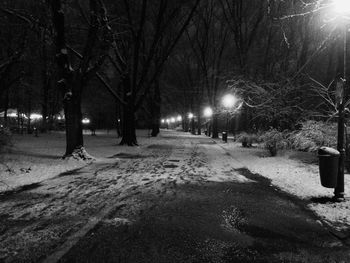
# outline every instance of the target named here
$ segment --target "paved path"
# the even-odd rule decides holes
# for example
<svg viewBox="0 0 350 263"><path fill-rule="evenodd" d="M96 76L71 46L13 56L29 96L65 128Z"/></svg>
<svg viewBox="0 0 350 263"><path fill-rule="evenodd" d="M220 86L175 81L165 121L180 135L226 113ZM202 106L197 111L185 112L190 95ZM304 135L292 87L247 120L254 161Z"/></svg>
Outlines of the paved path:
<svg viewBox="0 0 350 263"><path fill-rule="evenodd" d="M177 143L178 138L169 138L170 145L176 145L169 156L162 165L166 169L157 172L164 175L165 180L163 184L161 193L154 191L144 191L134 198L131 205L134 212L130 213L130 205L124 207L103 220L92 230L67 254L62 258L62 262L208 262L349 262L348 247L344 247L339 241L332 237L311 212L304 209L303 203L292 197L273 188L269 181L258 175L252 174L246 169L234 170L235 160L226 154L223 149L206 139L183 139L181 144ZM152 173L152 166L145 169L144 173Z"/></svg>
<svg viewBox="0 0 350 263"><path fill-rule="evenodd" d="M132 153L121 153L82 169L63 174L40 185L33 185L22 191L2 198L0 204L1 213L0 220L5 227L0 234L0 254L5 262L131 262L272 262L350 262L349 249L331 235L311 212L305 209L302 202L272 187L268 180L245 169L237 169L236 156L229 155L218 145L208 138L189 136L180 136L175 133L166 133L164 138L154 142Z"/></svg>

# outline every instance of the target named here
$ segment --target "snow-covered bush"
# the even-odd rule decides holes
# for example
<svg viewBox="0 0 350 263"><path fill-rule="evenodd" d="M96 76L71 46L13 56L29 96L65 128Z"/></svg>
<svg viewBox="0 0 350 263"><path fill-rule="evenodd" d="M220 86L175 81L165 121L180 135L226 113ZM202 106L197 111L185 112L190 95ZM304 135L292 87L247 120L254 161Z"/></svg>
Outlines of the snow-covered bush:
<svg viewBox="0 0 350 263"><path fill-rule="evenodd" d="M278 150L285 149L289 148L290 144L289 140L289 136L288 132L281 132L275 129L270 129L270 130L264 133L260 136L260 139L262 143L264 148L268 150L270 152L271 156L276 156Z"/></svg>
<svg viewBox="0 0 350 263"><path fill-rule="evenodd" d="M6 146L10 146L11 144L11 139L12 135L9 129L2 126L0 126L0 151L4 149Z"/></svg>
<svg viewBox="0 0 350 263"><path fill-rule="evenodd" d="M290 137L292 144L292 148L297 150L304 151L316 151L322 146L336 147L336 143L337 133L336 123L327 123L319 121L315 121L309 120L301 123L301 129L292 133Z"/></svg>
<svg viewBox="0 0 350 263"><path fill-rule="evenodd" d="M241 143L243 147L251 147L254 142L255 144L258 140L258 136L255 134L249 134L245 132L243 132L238 135L237 134L236 140Z"/></svg>

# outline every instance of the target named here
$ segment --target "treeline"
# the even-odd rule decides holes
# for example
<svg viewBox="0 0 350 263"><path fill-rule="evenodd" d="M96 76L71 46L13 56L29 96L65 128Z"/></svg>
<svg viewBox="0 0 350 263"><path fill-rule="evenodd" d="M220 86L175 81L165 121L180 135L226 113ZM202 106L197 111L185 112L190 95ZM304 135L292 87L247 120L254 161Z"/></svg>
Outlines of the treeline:
<svg viewBox="0 0 350 263"><path fill-rule="evenodd" d="M193 112L198 119L196 123L204 123L202 109L208 105L214 108L213 125L214 136L217 136L217 123L221 124L227 112L221 105L221 98L226 93L235 94L239 100L236 107L230 110L232 129L249 131L262 129L266 130L271 127L281 130L298 128L298 124L307 119L328 120L335 116L337 109L334 91L336 84L333 80L343 71L343 60L344 20L335 13L331 2L321 1L277 1L243 0L239 1L221 0L207 0L201 2L176 52L170 61L164 81L170 90L164 94L168 105L174 105L168 112L178 111L186 117L186 112ZM174 96L178 96L177 104L172 103Z"/></svg>
<svg viewBox="0 0 350 263"><path fill-rule="evenodd" d="M308 119L323 119L334 115L336 108L332 81L342 68L342 31L337 20L332 18L331 7L318 1L246 0L176 0L125 0L121 1L103 0L45 0L39 1L13 0L0 3L0 110L5 112L12 107L29 117L31 112L40 112L43 116L41 126L43 132L52 127L54 116L64 110L67 139L66 156L83 149L82 118L87 114L104 125L115 124L121 136L121 144L136 145L136 119L146 119L154 137L158 134L161 115L177 112L185 119L188 112L193 112L197 119L197 123L202 123L202 111L204 106L211 106L214 110L212 126L214 138L218 135L219 120L223 111L220 100L226 92L234 93L238 99L237 105L228 112L239 130L267 129L271 127L278 129L294 129L298 122Z"/></svg>

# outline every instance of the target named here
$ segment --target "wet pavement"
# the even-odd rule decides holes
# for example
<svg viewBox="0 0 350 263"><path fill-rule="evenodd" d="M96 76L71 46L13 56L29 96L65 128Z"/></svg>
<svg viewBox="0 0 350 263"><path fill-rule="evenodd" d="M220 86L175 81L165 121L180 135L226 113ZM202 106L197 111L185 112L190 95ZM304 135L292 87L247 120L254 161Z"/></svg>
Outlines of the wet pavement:
<svg viewBox="0 0 350 263"><path fill-rule="evenodd" d="M306 209L303 202L271 186L270 181L257 174L252 174L246 169L232 170L224 176L232 177L236 174L247 178L248 182L227 182L223 180L219 182L211 181L210 177L217 171L215 160L206 161L201 155L208 149L205 142L197 141L192 157L197 155L203 162L200 166L206 167L200 176L201 180L193 180L189 174L182 173L183 178L181 182L173 181L163 185L165 190L161 194L143 193L132 199L133 212L131 215L129 206L123 206L103 220L83 238L59 261L62 262L202 262L350 262L349 248L332 236L313 213ZM229 158L222 153L218 158ZM191 163L195 163L192 158Z"/></svg>
<svg viewBox="0 0 350 263"><path fill-rule="evenodd" d="M316 216L307 209L304 202L272 186L269 180L257 174L253 174L247 169L236 169L234 156L229 155L218 145L208 138L198 137L180 137L171 134L131 153L119 153L109 157L107 161L97 162L87 167L62 174L51 180L7 195L1 199L1 209L6 212L0 218L2 224L6 226L0 234L0 252L7 250L0 261L8 262L165 262L325 262L350 262L350 248L334 237ZM23 243L22 247L18 247L19 240Z"/></svg>

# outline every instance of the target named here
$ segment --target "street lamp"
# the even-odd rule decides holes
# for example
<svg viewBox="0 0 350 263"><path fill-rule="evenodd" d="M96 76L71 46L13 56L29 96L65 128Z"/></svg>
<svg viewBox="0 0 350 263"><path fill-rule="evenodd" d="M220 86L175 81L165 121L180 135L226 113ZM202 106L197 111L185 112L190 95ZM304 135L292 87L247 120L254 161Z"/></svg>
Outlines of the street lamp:
<svg viewBox="0 0 350 263"><path fill-rule="evenodd" d="M86 118L85 118L83 120L82 118L82 123L85 124L90 124L90 119Z"/></svg>
<svg viewBox="0 0 350 263"><path fill-rule="evenodd" d="M211 121L210 117L211 118L213 114L213 110L209 107L206 107L204 110L204 118L205 116L208 120L207 121L207 128L206 135L209 136L211 135L211 130L210 132L211 127L210 123Z"/></svg>
<svg viewBox="0 0 350 263"><path fill-rule="evenodd" d="M191 112L190 114L189 112L188 117L190 119L191 125L191 133L194 134L195 134L194 123L194 116Z"/></svg>
<svg viewBox="0 0 350 263"><path fill-rule="evenodd" d="M210 107L206 107L204 110L204 115L206 118L210 118L212 116L213 112L213 111Z"/></svg>
<svg viewBox="0 0 350 263"><path fill-rule="evenodd" d="M235 104L236 102L236 98L235 96L231 94L229 94L225 95L222 99L222 103L224 107L230 109L228 108L232 108Z"/></svg>
<svg viewBox="0 0 350 263"><path fill-rule="evenodd" d="M337 180L337 184L334 191L334 198L338 200L344 199L344 164L345 160L344 137L344 127L345 123L344 108L345 100L346 80L347 62L346 64L347 52L347 25L346 21L347 19L346 15L350 13L350 0L333 0L334 11L341 16L344 24L343 39L343 72L337 76L336 82L336 95L338 102L338 125L337 144L337 148L340 153Z"/></svg>
<svg viewBox="0 0 350 263"><path fill-rule="evenodd" d="M350 13L350 1L346 0L333 0L334 10L336 12L340 14L343 14Z"/></svg>
<svg viewBox="0 0 350 263"><path fill-rule="evenodd" d="M226 94L222 99L222 105L227 109L226 122L226 133L223 133L223 141L227 142L228 131L229 117L229 111L235 104L237 100L235 96L231 94Z"/></svg>

